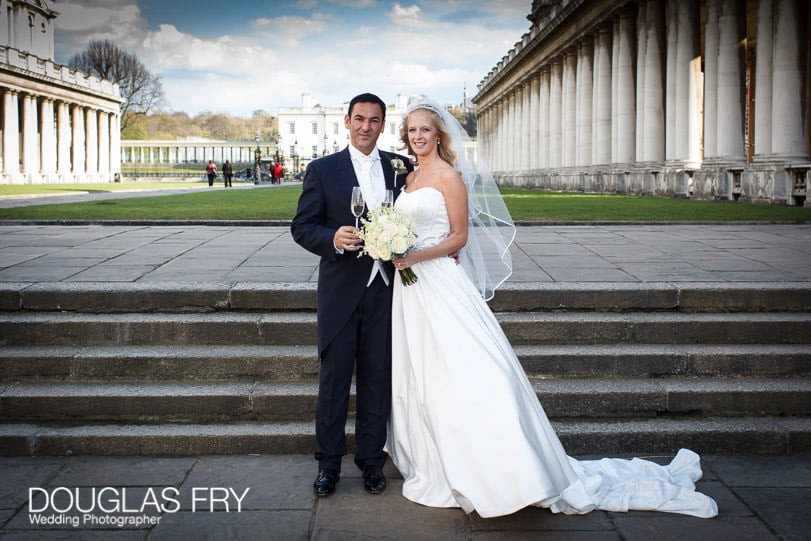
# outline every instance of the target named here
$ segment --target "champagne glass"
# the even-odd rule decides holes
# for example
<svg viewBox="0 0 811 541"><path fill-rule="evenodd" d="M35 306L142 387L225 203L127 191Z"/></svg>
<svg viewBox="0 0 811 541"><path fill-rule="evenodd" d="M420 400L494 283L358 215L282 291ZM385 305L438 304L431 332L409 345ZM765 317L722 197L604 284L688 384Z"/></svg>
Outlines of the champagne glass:
<svg viewBox="0 0 811 541"><path fill-rule="evenodd" d="M382 204L382 206L387 207L393 207L394 203L394 195L393 190L388 189L385 191L385 195Z"/></svg>
<svg viewBox="0 0 811 541"><path fill-rule="evenodd" d="M364 213L365 204L362 193L360 187L354 186L352 190L351 207L352 214L355 218L355 228L357 229L359 225L359 217Z"/></svg>

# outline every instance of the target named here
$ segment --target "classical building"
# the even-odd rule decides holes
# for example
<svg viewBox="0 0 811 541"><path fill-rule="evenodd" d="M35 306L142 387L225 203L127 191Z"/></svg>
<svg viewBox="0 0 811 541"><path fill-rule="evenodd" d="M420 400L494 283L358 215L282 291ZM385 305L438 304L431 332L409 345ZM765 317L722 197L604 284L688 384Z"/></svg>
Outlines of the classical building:
<svg viewBox="0 0 811 541"><path fill-rule="evenodd" d="M533 0L530 29L479 84L476 96L479 144L501 183L555 190L637 194L806 205L811 150L810 17L808 0Z"/></svg>
<svg viewBox="0 0 811 541"><path fill-rule="evenodd" d="M317 103L311 94L303 93L300 107L280 107L278 114L278 121L280 140L280 148L288 163L298 162L300 169L314 158L342 150L349 142L349 132L345 127L344 118L347 112L348 103L339 107L325 107ZM378 148L396 153L399 146L399 129L402 113L407 105L408 97L404 95L397 95L395 103L390 105L386 112L386 126L378 141Z"/></svg>
<svg viewBox="0 0 811 541"><path fill-rule="evenodd" d="M0 128L0 183L93 182L112 181L120 169L120 135L119 106L121 102L118 86L55 63L53 25L57 13L43 0L0 0Z"/></svg>
<svg viewBox="0 0 811 541"><path fill-rule="evenodd" d="M280 137L279 149L290 164L297 163L302 170L310 160L341 150L349 144L349 132L345 127L344 118L347 112L348 103L340 107L324 107L316 103L310 94L304 93L302 97L302 105L298 107L280 107L278 114L278 121ZM398 94L394 103L389 105L386 112L386 126L377 143L378 148L385 151L403 153L399 137L399 129L402 122L402 115L408 106L409 96ZM478 146L476 141L466 142L465 151L469 159L476 162Z"/></svg>

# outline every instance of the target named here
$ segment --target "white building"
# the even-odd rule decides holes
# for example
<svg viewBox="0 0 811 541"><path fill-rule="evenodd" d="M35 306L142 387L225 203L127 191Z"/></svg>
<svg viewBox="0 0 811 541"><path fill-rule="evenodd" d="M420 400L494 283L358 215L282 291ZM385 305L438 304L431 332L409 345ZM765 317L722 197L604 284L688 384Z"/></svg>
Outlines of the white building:
<svg viewBox="0 0 811 541"><path fill-rule="evenodd" d="M341 107L325 107L316 103L315 98L307 93L303 93L301 107L281 107L278 112L279 146L288 165L292 167L297 156L300 169L313 159L342 150L349 144L349 132L345 127L344 118L348 111L348 102ZM393 152L400 152L399 131L401 116L407 105L408 97L399 93L394 104L389 104L386 113L386 128L378 140L378 149Z"/></svg>
<svg viewBox="0 0 811 541"><path fill-rule="evenodd" d="M120 98L118 86L53 62L54 52L53 21L58 14L43 0L0 0L0 131L0 183L95 182L110 182L120 170Z"/></svg>
<svg viewBox="0 0 811 541"><path fill-rule="evenodd" d="M529 18L533 26L480 83L476 97L479 139L501 183L555 190L620 193L806 205L811 151L811 71L809 67L811 9L805 0L534 0Z"/></svg>

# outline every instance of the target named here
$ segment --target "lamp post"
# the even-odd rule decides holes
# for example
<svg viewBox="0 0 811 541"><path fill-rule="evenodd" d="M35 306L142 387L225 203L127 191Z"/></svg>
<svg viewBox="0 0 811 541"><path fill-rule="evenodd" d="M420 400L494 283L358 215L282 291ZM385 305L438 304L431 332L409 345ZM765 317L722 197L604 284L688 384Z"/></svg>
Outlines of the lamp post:
<svg viewBox="0 0 811 541"><path fill-rule="evenodd" d="M327 148L328 140L327 134L325 132L323 139L323 147L322 156L327 156L329 152Z"/></svg>
<svg viewBox="0 0 811 541"><path fill-rule="evenodd" d="M256 145L255 154L254 177L254 184L259 184L261 177L261 171L260 167L261 159L261 150L259 146L259 141L260 137L258 131L255 136Z"/></svg>
<svg viewBox="0 0 811 541"><path fill-rule="evenodd" d="M297 146L298 144L297 139L294 144L292 157L294 164L294 177L299 171L299 156L297 150Z"/></svg>
<svg viewBox="0 0 811 541"><path fill-rule="evenodd" d="M338 149L337 140L334 140L333 147L333 153L337 153L338 151Z"/></svg>

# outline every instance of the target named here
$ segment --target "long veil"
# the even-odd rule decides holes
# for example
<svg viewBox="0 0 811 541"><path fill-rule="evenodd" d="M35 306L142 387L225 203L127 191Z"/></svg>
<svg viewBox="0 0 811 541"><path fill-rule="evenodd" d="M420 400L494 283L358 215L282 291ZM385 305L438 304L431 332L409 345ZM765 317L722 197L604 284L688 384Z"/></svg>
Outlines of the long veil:
<svg viewBox="0 0 811 541"><path fill-rule="evenodd" d="M481 155L474 161L468 157L466 143L471 140L456 118L437 103L423 96L417 96L411 100L403 116L404 121L411 111L421 108L433 111L439 115L451 137L453 149L456 153L455 167L460 173L468 192L468 214L469 222L467 243L460 253L460 263L485 300L491 300L495 291L512 273L512 262L509 248L515 237L515 227L493 177Z"/></svg>

